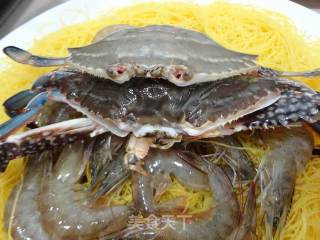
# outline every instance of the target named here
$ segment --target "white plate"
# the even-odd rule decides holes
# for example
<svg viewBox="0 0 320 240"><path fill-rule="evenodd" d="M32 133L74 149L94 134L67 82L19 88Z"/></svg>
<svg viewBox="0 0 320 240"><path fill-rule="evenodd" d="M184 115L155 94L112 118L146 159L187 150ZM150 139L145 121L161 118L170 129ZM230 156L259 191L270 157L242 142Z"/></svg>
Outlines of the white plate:
<svg viewBox="0 0 320 240"><path fill-rule="evenodd" d="M115 1L107 0L71 0L47 11L29 21L10 33L0 41L0 49L1 49L9 45L14 45L26 49L30 47L35 39L40 38L49 33L56 31L64 26L77 23L83 22L120 7L131 5L137 3L146 2L146 0L119 0ZM277 11L287 16L297 25L298 29L302 32L309 38L316 39L320 39L320 15L315 12L300 5L294 3L288 0L231 0L231 2L249 4L255 6ZM215 1L213 0L195 0L194 2L201 4L205 4ZM4 56L1 50L0 57Z"/></svg>

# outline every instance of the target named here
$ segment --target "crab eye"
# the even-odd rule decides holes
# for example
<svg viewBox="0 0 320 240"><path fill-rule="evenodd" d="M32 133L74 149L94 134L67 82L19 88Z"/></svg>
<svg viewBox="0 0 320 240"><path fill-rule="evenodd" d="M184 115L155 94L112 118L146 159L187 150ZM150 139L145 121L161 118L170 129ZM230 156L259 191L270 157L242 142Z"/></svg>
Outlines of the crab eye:
<svg viewBox="0 0 320 240"><path fill-rule="evenodd" d="M175 73L175 77L178 79L180 79L183 74L181 71L179 71Z"/></svg>
<svg viewBox="0 0 320 240"><path fill-rule="evenodd" d="M111 66L113 67L109 67L107 70L107 74L110 75L108 76L114 79L118 77L120 76L118 75L121 75L127 71L127 68L124 66Z"/></svg>
<svg viewBox="0 0 320 240"><path fill-rule="evenodd" d="M177 69L175 73L174 74L176 78L177 79L182 80L180 79L187 81L191 80L192 76L192 73L190 71L186 71L181 69Z"/></svg>
<svg viewBox="0 0 320 240"><path fill-rule="evenodd" d="M118 66L116 70L118 74L121 74L125 72L126 70L126 68L122 66L119 66L119 68Z"/></svg>
<svg viewBox="0 0 320 240"><path fill-rule="evenodd" d="M187 81L191 80L193 75L192 74L190 71L185 71L183 74L183 78L186 82Z"/></svg>

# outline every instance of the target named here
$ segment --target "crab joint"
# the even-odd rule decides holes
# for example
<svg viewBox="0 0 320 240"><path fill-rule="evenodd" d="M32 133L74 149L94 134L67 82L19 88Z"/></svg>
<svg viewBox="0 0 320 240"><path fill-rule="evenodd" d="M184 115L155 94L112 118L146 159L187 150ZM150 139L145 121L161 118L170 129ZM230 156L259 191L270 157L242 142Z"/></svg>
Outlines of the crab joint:
<svg viewBox="0 0 320 240"><path fill-rule="evenodd" d="M143 175L147 176L147 174L143 167L143 161L142 161L146 156L151 146L155 140L155 138L138 138L133 135L131 135L128 141L126 149L126 153L124 157L124 161L128 168L134 171L136 171Z"/></svg>

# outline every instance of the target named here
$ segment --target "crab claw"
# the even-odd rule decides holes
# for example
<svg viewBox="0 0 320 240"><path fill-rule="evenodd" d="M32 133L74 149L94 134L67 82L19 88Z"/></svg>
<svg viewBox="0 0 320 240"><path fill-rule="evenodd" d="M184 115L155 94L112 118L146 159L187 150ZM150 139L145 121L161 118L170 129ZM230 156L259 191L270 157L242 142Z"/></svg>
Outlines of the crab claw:
<svg viewBox="0 0 320 240"><path fill-rule="evenodd" d="M127 167L131 170L139 173L144 176L148 176L148 174L144 168L142 159L140 159L133 153L126 153L124 157L124 161Z"/></svg>
<svg viewBox="0 0 320 240"><path fill-rule="evenodd" d="M66 64L66 62L67 58L50 58L39 56L33 55L29 52L14 46L8 46L3 49L3 52L9 57L13 60L20 63L39 67L40 67L61 66Z"/></svg>
<svg viewBox="0 0 320 240"><path fill-rule="evenodd" d="M8 136L4 141L0 142L0 172L3 172L6 168L10 160L14 159L20 156L25 156L30 155L60 146L64 146L88 135L96 129L96 124L87 118L80 118L53 124L38 128L27 131L19 134Z"/></svg>
<svg viewBox="0 0 320 240"><path fill-rule="evenodd" d="M148 176L148 174L143 167L143 160L147 155L149 151L150 148L155 140L155 138L149 137L142 138L138 138L133 135L131 135L128 141L126 148L126 153L124 156L124 161L130 170L138 172L144 176Z"/></svg>
<svg viewBox="0 0 320 240"><path fill-rule="evenodd" d="M299 83L295 82L291 82L281 79L277 83L279 87L283 89L282 93L280 97L276 102L269 106L265 108L250 114L239 120L238 122L243 122L249 129L262 128L266 128L278 126L287 126L291 124L297 123L302 120L312 125L316 130L319 125L320 117L320 93L314 91L314 90L306 88L304 84Z"/></svg>

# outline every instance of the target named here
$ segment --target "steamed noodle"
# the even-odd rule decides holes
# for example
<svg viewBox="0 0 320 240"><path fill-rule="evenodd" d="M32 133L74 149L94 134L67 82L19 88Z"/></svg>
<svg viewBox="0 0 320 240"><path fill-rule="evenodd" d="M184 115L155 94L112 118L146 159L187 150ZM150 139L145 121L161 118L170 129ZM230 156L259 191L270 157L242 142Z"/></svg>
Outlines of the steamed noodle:
<svg viewBox="0 0 320 240"><path fill-rule="evenodd" d="M138 26L153 24L171 24L200 31L205 33L227 48L246 53L259 55L258 61L261 65L280 70L296 71L303 70L308 70L320 67L320 41L311 42L302 37L291 22L284 16L274 12L258 9L254 9L248 6L236 5L219 1L206 6L199 6L195 4L178 2L170 3L146 3L124 8L112 13L84 23L65 27L39 40L35 40L31 51L37 54L52 56L66 56L68 47L82 46L89 43L97 31L107 25L123 23ZM286 239L316 239L320 234L320 158L314 158L308 164L303 173L298 176L293 203L284 231L281 238ZM50 68L37 68L18 64L6 59L1 59L0 81L1 81L0 96L1 103L7 98L20 90L30 87L32 81L41 75L51 70ZM187 196L186 209L189 213L200 212L209 207L211 195L207 192L192 191L181 186L176 180L162 198L168 199L180 196ZM10 163L6 172L0 175L0 217L3 218L6 201L15 184L19 181L23 168L23 161L19 159ZM131 183L127 182L111 196L108 197L110 203L117 204L131 202ZM320 91L320 78L301 79L314 88ZM0 219L0 239L8 239L7 234L3 226L3 219ZM0 122L4 122L7 118L2 111L0 117ZM319 138L314 135L319 145Z"/></svg>

